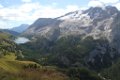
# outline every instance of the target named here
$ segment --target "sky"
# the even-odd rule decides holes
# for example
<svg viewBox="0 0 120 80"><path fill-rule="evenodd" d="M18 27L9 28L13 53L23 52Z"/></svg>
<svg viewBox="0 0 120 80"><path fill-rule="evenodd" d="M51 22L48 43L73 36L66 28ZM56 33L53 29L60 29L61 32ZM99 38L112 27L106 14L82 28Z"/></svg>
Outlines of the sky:
<svg viewBox="0 0 120 80"><path fill-rule="evenodd" d="M117 7L120 11L120 0L0 0L0 28L4 29L9 28L15 27L20 25L23 24L31 24L36 20L39 18L53 18L58 17L67 13L70 12L78 10L82 10L86 9L90 7L97 7L95 6L102 7L107 5L111 5Z"/></svg>

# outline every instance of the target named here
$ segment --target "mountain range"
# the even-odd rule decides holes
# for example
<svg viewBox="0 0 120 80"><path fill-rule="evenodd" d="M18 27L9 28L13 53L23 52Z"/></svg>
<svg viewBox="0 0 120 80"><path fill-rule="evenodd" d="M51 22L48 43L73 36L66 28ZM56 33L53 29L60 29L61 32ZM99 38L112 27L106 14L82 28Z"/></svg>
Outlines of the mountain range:
<svg viewBox="0 0 120 80"><path fill-rule="evenodd" d="M7 74L7 80L11 79L11 80L15 79L16 80L50 80L120 80L120 68L119 70L120 64L120 11L115 7L111 6L107 6L105 7L92 7L88 9L84 10L79 10L72 12L66 14L56 18L40 18L36 20L33 24L29 26L25 24L22 25L18 27L11 29L12 30L17 32L21 34L15 36L25 37L29 39L29 41L25 43L21 44L16 44L11 38L11 32L2 30L2 33L0 30L0 62L3 64L0 64L0 70L2 67L4 71L1 73L2 74L6 71L17 70L18 72L13 74L9 72L4 74ZM6 80L6 76L2 76L0 75L0 79L5 78ZM9 74L13 76L14 74L15 78L9 76ZM4 68L4 64L8 66ZM8 63L10 59L10 63L8 65ZM15 67L17 65L18 69Z"/></svg>
<svg viewBox="0 0 120 80"><path fill-rule="evenodd" d="M9 30L14 31L20 33L21 33L26 30L29 26L28 24L22 24L20 25L21 26L15 27Z"/></svg>
<svg viewBox="0 0 120 80"><path fill-rule="evenodd" d="M46 64L50 63L54 65L65 67L72 66L87 66L87 68L92 69L97 71L101 71L102 69L110 67L113 64L119 59L120 53L120 33L119 35L120 29L119 30L120 24L120 11L115 7L109 6L107 6L103 8L99 7L92 7L86 10L80 10L73 12L68 13L64 15L53 19L51 18L40 18L33 23L27 30L22 33L22 36L25 36L31 39L31 43L26 44L27 46L23 45L28 49L34 49L35 52L39 54L46 54L50 56L47 56L48 61ZM36 57L36 61L41 59ZM53 56L55 57L50 58L48 57ZM76 59L73 58L74 55ZM28 47L31 46L33 47Z"/></svg>
<svg viewBox="0 0 120 80"><path fill-rule="evenodd" d="M111 34L114 33L113 28L114 28L114 24L116 24L115 20L118 19L120 12L114 7L108 6L104 8L105 9L98 7L92 7L87 10L81 11L82 10L78 11L72 12L57 18L52 19L50 18L41 18L34 22L23 34L23 35L37 37L44 36L44 37L52 39L53 38L57 38L69 35L83 35L84 38L88 36L91 36L95 38L93 39L97 39L103 37L109 39L107 40L111 40L113 35Z"/></svg>

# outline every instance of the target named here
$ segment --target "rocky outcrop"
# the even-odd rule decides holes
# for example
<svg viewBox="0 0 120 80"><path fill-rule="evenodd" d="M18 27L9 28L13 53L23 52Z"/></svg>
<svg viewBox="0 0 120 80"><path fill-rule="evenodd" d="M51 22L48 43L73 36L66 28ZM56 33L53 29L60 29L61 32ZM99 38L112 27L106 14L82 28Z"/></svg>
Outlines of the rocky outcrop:
<svg viewBox="0 0 120 80"><path fill-rule="evenodd" d="M95 40L101 40L94 43L96 44L94 49L87 54L90 54L85 57L85 62L90 68L99 69L107 67L112 64L113 64L115 60L119 57L120 53L120 13L116 8L111 6L108 6L104 8L96 7L89 8L88 10L81 11L77 11L69 13L57 18L53 19L47 18L39 19L29 27L29 28L21 35L30 37L33 39L41 37L41 36L44 37L49 40L54 41L62 37L65 37L70 35L75 36L80 36L82 39L83 40L90 36Z"/></svg>

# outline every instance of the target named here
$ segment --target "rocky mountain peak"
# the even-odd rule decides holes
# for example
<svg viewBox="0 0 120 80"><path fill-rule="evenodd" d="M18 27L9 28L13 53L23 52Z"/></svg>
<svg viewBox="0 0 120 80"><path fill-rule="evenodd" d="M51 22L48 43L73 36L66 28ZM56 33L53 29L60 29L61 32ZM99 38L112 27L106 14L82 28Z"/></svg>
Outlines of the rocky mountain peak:
<svg viewBox="0 0 120 80"><path fill-rule="evenodd" d="M89 15L91 19L98 19L102 20L106 18L108 18L112 16L116 13L118 13L118 12L117 8L110 6L106 6L105 8L97 7L92 7L87 10L86 10L82 13L87 14Z"/></svg>
<svg viewBox="0 0 120 80"><path fill-rule="evenodd" d="M109 40L110 34L111 36L110 32L111 33L115 18L116 14L120 13L119 12L115 7L109 6L104 7L106 8L96 7L92 7L86 10L81 10L83 11L79 10L74 12L71 12L57 18L52 19L50 18L40 18L27 29L23 34L26 35L32 35L37 36L37 37L41 35L46 37L51 36L52 38L55 34L57 30L58 32L58 33L56 37L70 35L76 35L93 36L94 38L107 37Z"/></svg>
<svg viewBox="0 0 120 80"><path fill-rule="evenodd" d="M95 19L100 20L104 20L105 18L109 18L119 12L116 7L108 6L107 6L103 8L101 7L92 7L86 10L79 10L72 12L66 14L57 18L57 19L64 20L69 19L76 20L80 20L84 18L88 18L87 19L89 18L93 20L97 20Z"/></svg>
<svg viewBox="0 0 120 80"><path fill-rule="evenodd" d="M106 6L106 8L107 12L111 15L113 15L119 12L117 8L112 6Z"/></svg>

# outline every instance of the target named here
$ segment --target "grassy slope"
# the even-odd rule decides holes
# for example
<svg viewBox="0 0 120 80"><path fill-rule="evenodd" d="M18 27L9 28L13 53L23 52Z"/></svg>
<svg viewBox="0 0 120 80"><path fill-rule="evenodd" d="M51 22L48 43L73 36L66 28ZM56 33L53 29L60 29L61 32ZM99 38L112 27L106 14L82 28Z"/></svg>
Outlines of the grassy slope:
<svg viewBox="0 0 120 80"><path fill-rule="evenodd" d="M11 72L18 72L22 69L23 65L28 64L36 64L34 62L26 61L19 61L15 60L16 58L15 54L11 53L7 55L2 58L0 58L0 68L6 71Z"/></svg>
<svg viewBox="0 0 120 80"><path fill-rule="evenodd" d="M0 32L0 80L66 80L69 78L65 77L67 76L59 72L54 68L45 67L41 66L38 64L34 62L30 61L20 61L16 60L16 58L15 54L19 54L17 53L13 53L17 51L15 47L17 46L10 40L11 36L12 35L2 32ZM35 63L37 66L37 68L35 68ZM31 66L32 64L32 68Z"/></svg>
<svg viewBox="0 0 120 80"><path fill-rule="evenodd" d="M31 64L36 64L35 62L27 61L20 61L16 60L15 61L16 57L14 54L10 53L10 54L5 56L2 58L0 58L0 72L1 70L0 75L0 80L68 80L67 76L57 71L55 68L43 67L37 64L37 66L38 66L40 67L36 69L32 68L28 68L24 69L23 66Z"/></svg>

